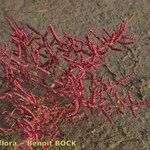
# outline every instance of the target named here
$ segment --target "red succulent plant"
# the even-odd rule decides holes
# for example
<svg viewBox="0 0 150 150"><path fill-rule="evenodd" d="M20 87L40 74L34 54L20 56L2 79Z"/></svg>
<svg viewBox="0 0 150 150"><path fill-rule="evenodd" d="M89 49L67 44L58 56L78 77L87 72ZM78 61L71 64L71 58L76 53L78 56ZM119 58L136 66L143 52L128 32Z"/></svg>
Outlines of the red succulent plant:
<svg viewBox="0 0 150 150"><path fill-rule="evenodd" d="M125 30L127 26L127 22L123 22L118 28L117 31L110 32L103 28L105 35L101 37L91 30L90 31L98 41L97 43L88 35L81 39L80 38L76 38L64 32L62 40L55 32L51 25L49 25L45 33L40 32L29 25L20 25L8 18L6 18L11 28L11 33L9 34L10 40L8 43L4 43L2 48L0 50L0 67L2 71L0 75L1 84L0 99L1 110L0 115L3 121L0 126L0 131L17 133L20 137L22 141L16 146L25 149L32 149L32 147L27 147L24 145L28 139L37 140L41 140L48 139L55 140L61 137L61 132L58 125L64 120L73 123L75 118L79 116L85 117L89 117L83 108L89 109L90 111L97 110L99 115L105 116L112 125L114 123L113 112L115 111L120 115L124 114L126 108L129 108L134 117L137 117L136 109L141 106L150 104L150 101L146 100L136 101L138 100L133 100L131 91L128 91L125 97L122 97L117 90L118 87L123 84L135 74L132 73L125 76L118 81L114 82L109 78L97 75L96 71L106 64L105 59L107 55L114 51L122 51L119 45L129 45L135 42L133 38L125 34Z"/></svg>

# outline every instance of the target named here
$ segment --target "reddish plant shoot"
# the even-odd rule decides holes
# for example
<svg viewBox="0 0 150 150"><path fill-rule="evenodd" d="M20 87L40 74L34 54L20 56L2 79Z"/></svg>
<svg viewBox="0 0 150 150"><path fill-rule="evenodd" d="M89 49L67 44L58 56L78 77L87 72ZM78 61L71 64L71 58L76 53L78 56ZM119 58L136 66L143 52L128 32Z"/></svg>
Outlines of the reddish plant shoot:
<svg viewBox="0 0 150 150"><path fill-rule="evenodd" d="M76 118L90 117L89 113L86 112L84 108L89 109L93 116L93 111L98 112L97 116L103 116L112 124L116 123L112 113L116 112L119 115L125 115L126 109L131 111L131 113L134 117L138 117L137 110L140 107L150 104L150 100L134 100L131 91L128 91L125 97L121 96L117 89L122 85L124 85L134 74L132 73L123 77L119 80L115 82L106 77L97 75L96 71L106 64L105 59L108 55L114 51L119 52L124 50L120 48L134 43L135 39L125 34L125 31L127 27L127 22L123 22L116 31L110 31L103 29L105 36L100 36L91 29L92 36L87 35L82 39L74 37L67 33L63 33L64 37L61 39L55 32L52 26L50 24L44 34L33 27L27 24L23 26L18 24L9 18L6 18L11 28L10 38L9 42L4 44L0 50L0 67L2 71L0 75L1 84L0 88L0 101L1 107L0 116L3 121L0 125L0 131L5 133L10 132L18 134L22 141L16 146L24 149L28 149L32 150L32 147L26 147L25 144L28 139L37 140L41 140L48 139L55 140L60 138L62 133L59 127L60 123L64 120L69 122L74 123ZM93 35L98 40L97 45L93 40ZM47 147L43 147L43 149L47 149Z"/></svg>

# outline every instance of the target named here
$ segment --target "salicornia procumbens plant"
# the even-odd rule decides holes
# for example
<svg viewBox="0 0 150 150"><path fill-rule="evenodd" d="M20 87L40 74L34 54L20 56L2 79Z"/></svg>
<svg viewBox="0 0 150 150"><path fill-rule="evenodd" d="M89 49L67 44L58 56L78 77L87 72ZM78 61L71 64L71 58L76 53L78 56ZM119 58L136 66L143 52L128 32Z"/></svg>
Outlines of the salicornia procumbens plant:
<svg viewBox="0 0 150 150"><path fill-rule="evenodd" d="M0 91L0 103L1 107L0 116L3 121L0 127L0 132L10 132L17 133L20 137L22 141L16 146L25 149L33 149L24 145L28 139L37 140L42 140L46 139L55 140L61 138L62 135L58 125L64 120L73 123L76 118L81 117L89 117L89 114L83 108L89 109L92 114L95 109L98 115L103 116L112 124L114 124L113 112L116 111L120 115L124 115L127 107L130 110L134 117L137 117L137 108L150 104L150 101L146 100L136 101L133 97L131 91L127 91L126 96L122 97L117 90L119 86L124 85L130 78L134 76L134 73L126 75L119 80L115 82L104 76L97 75L96 71L105 65L107 65L105 59L108 55L114 51L118 52L122 51L121 47L132 44L134 43L135 39L125 34L125 30L127 27L127 23L123 21L116 31L108 31L104 28L103 31L106 35L100 36L90 29L90 35L87 35L83 38L76 38L66 33L63 33L63 38L60 38L55 32L51 25L49 25L44 33L37 30L28 24L24 25L20 25L10 19L6 18L11 28L10 38L9 42L3 44L2 48L0 50L0 66L1 70L0 78L1 82ZM94 38L98 41L94 42L93 38Z"/></svg>

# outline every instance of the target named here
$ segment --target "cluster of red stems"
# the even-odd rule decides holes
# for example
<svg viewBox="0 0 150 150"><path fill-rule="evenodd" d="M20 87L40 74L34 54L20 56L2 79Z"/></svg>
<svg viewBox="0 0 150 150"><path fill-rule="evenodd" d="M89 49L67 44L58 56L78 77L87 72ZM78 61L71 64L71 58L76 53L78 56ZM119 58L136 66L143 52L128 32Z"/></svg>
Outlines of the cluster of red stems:
<svg viewBox="0 0 150 150"><path fill-rule="evenodd" d="M76 38L66 33L63 33L63 38L60 38L55 32L50 24L45 32L46 33L41 33L31 26L27 24L25 25L19 25L11 19L6 18L11 28L10 38L9 42L3 44L2 48L0 50L0 67L2 71L0 75L1 86L0 87L0 117L2 121L0 128L0 132L12 132L18 134L22 140L17 146L19 148L32 150L32 147L26 147L25 144L28 139L37 140L42 140L46 139L55 140L61 138L62 134L59 127L62 121L68 121L74 124L75 118L90 117L89 113L95 111L99 116L103 116L112 124L114 123L113 114L114 111L121 115L125 114L125 109L129 109L135 118L137 115L137 109L138 107L150 104L150 101L146 100L134 100L130 90L129 90L124 98L117 92L117 88L133 76L133 74L126 75L120 80L115 82L109 78L97 75L96 71L106 64L105 57L113 51L122 51L119 45L124 45L122 46L133 44L135 40L124 33L127 26L127 22L121 23L116 31L108 31L103 28L105 34L101 36L89 29L91 36L87 35L83 39ZM93 38L96 38L97 42L94 42ZM44 147L41 149L49 149Z"/></svg>

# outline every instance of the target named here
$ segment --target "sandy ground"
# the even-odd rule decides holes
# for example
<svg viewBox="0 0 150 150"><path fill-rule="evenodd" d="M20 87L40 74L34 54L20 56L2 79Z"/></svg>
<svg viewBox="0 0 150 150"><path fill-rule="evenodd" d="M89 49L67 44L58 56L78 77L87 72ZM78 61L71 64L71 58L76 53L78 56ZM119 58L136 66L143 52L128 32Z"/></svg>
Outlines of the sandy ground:
<svg viewBox="0 0 150 150"><path fill-rule="evenodd" d="M132 83L132 88L136 91L139 98L150 99L150 41L150 1L148 0L0 0L0 43L1 43L7 40L8 27L4 22L4 16L10 16L19 22L28 23L42 30L46 27L49 23L53 25L58 33L65 31L76 36L84 37L90 27L98 32L103 26L115 29L122 20L127 20L129 24L129 27L127 32L136 37L137 41L134 46L132 46L122 53L117 54L115 53L107 58L108 68L104 71L107 73L111 73L115 79L119 78L123 75L133 72L137 74ZM63 130L67 133L67 138L77 140L77 146L69 148L57 148L55 149L85 150L150 150L150 113L149 106L140 111L140 118L136 119L129 114L121 118L117 117L115 126L110 126L108 122L104 119L95 117L88 121L86 120L78 121L75 126L66 125L62 125Z"/></svg>

